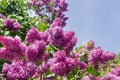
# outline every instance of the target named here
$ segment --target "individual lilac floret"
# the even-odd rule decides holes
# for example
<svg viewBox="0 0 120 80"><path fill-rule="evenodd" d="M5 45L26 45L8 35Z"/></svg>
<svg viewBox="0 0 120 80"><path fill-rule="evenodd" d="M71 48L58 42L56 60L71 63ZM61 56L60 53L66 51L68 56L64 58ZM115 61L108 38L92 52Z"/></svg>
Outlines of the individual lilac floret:
<svg viewBox="0 0 120 80"><path fill-rule="evenodd" d="M24 58L26 47L23 43L22 45L22 42L21 42L19 37L15 37L15 38L10 37L0 36L0 42L4 47L5 48L1 48L0 51L0 58L1 58L12 61L20 60L23 56Z"/></svg>
<svg viewBox="0 0 120 80"><path fill-rule="evenodd" d="M108 51L105 52L104 51L101 57L101 62L105 64L107 61L114 59L116 55L114 55L116 54Z"/></svg>
<svg viewBox="0 0 120 80"><path fill-rule="evenodd" d="M3 24L8 30L13 31L11 30L16 31L20 30L20 26L19 22L14 22L14 20L12 19L7 19L3 21Z"/></svg>
<svg viewBox="0 0 120 80"><path fill-rule="evenodd" d="M39 41L36 40L33 44L29 45L26 50L26 60L29 61L36 62L42 59L44 52L45 46L46 44L43 40Z"/></svg>
<svg viewBox="0 0 120 80"><path fill-rule="evenodd" d="M36 64L31 63L27 63L20 61L18 62L17 62L10 64L4 64L3 67L2 71L4 75L2 76L8 80L27 80L32 77L35 73L37 68L35 65Z"/></svg>

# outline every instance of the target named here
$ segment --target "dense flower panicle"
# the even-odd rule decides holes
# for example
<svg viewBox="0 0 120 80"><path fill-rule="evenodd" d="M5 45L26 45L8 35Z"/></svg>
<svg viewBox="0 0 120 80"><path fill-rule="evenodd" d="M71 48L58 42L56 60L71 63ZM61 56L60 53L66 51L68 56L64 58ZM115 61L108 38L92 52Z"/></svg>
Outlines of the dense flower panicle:
<svg viewBox="0 0 120 80"><path fill-rule="evenodd" d="M23 56L23 54L21 54L18 52L14 52L9 50L5 48L1 48L0 51L0 58L11 61L19 61Z"/></svg>
<svg viewBox="0 0 120 80"><path fill-rule="evenodd" d="M70 42L70 41L75 35L76 34L72 31L65 31L64 34L65 40L66 42Z"/></svg>
<svg viewBox="0 0 120 80"><path fill-rule="evenodd" d="M70 41L64 48L69 55L70 51L72 51L77 42L77 38L75 37L73 37Z"/></svg>
<svg viewBox="0 0 120 80"><path fill-rule="evenodd" d="M114 59L116 55L115 54L115 53L107 51L103 51L100 47L96 48L91 49L89 54L88 55L88 62L93 64L95 69L99 68L98 67L98 63L100 63L104 64L108 61Z"/></svg>
<svg viewBox="0 0 120 80"><path fill-rule="evenodd" d="M26 47L23 43L22 45L22 42L21 42L19 37L15 37L15 38L10 37L0 36L0 44L1 42L4 47L5 48L1 48L0 51L0 57L7 60L13 61L14 60L18 60L22 58L23 56L24 58Z"/></svg>
<svg viewBox="0 0 120 80"><path fill-rule="evenodd" d="M68 68L66 69L70 71L66 72L67 74L73 70L77 65L78 67L78 59L76 58L70 58L66 57L65 62Z"/></svg>
<svg viewBox="0 0 120 80"><path fill-rule="evenodd" d="M34 43L34 41L39 40L44 40L47 44L48 42L48 32L39 32L37 28L33 27L27 32L26 37L26 41L29 45L30 44Z"/></svg>
<svg viewBox="0 0 120 80"><path fill-rule="evenodd" d="M8 80L27 80L32 77L35 73L37 68L33 63L27 63L20 61L10 64L5 64L4 63L2 72L4 73L4 77Z"/></svg>
<svg viewBox="0 0 120 80"><path fill-rule="evenodd" d="M67 69L67 67L65 63L63 62L60 62L56 63L51 66L50 65L50 70L56 74L56 75L65 76L66 74L65 73Z"/></svg>
<svg viewBox="0 0 120 80"><path fill-rule="evenodd" d="M108 51L107 52L103 52L102 56L101 57L101 62L104 63L115 58L116 55L114 55L116 54Z"/></svg>
<svg viewBox="0 0 120 80"><path fill-rule="evenodd" d="M100 48L94 48L96 49L92 49L88 55L88 62L91 64L93 64L95 69L98 69L98 62L102 61L101 60L101 55L103 54L103 50Z"/></svg>
<svg viewBox="0 0 120 80"><path fill-rule="evenodd" d="M48 30L49 34L48 41L49 42L55 46L60 47L64 45L64 39L63 41L64 38L63 31L61 27L54 27L56 28L51 28Z"/></svg>
<svg viewBox="0 0 120 80"><path fill-rule="evenodd" d="M88 61L94 62L92 61L97 62L101 60L101 55L103 54L103 50L100 48L96 48L92 50L91 50L88 56Z"/></svg>
<svg viewBox="0 0 120 80"><path fill-rule="evenodd" d="M74 37L75 33L71 31L66 31L64 32L62 28L58 26L54 27L52 27L48 30L49 32L48 42L55 46L59 48L59 49L64 48L68 54L71 50L72 50L75 45L77 41L77 39L78 38Z"/></svg>
<svg viewBox="0 0 120 80"><path fill-rule="evenodd" d="M3 25L9 30L12 31L10 30L16 31L20 30L20 26L19 22L14 22L14 20L12 19L7 19L3 21Z"/></svg>
<svg viewBox="0 0 120 80"><path fill-rule="evenodd" d="M43 40L39 41L36 40L33 44L29 45L26 50L26 57L27 61L37 62L38 60L39 62L40 58L41 60L44 53L45 46L46 44Z"/></svg>
<svg viewBox="0 0 120 80"><path fill-rule="evenodd" d="M33 27L27 32L26 37L26 42L30 44L34 42L36 40L41 40L41 37L39 31L34 27Z"/></svg>
<svg viewBox="0 0 120 80"><path fill-rule="evenodd" d="M54 54L54 57L58 62L63 61L65 60L66 56L66 52L62 50L57 52Z"/></svg>
<svg viewBox="0 0 120 80"><path fill-rule="evenodd" d="M0 36L0 44L1 42L3 46L9 50L13 51L17 51L23 53L24 53L24 52L26 48L26 47L21 41L19 37L17 36L14 38L10 37Z"/></svg>
<svg viewBox="0 0 120 80"><path fill-rule="evenodd" d="M77 58L71 58L67 57L65 51L61 51L63 50L56 52L54 55L54 57L48 60L48 65L50 66L50 70L56 74L56 75L65 76L71 72L75 67L76 66L78 65L78 62Z"/></svg>
<svg viewBox="0 0 120 80"><path fill-rule="evenodd" d="M26 55L27 59L26 57L27 61L32 61L36 62L36 60L38 56L39 53L38 52L37 46L35 45L31 45L27 47L26 51ZM38 61L38 60L37 59L37 61Z"/></svg>

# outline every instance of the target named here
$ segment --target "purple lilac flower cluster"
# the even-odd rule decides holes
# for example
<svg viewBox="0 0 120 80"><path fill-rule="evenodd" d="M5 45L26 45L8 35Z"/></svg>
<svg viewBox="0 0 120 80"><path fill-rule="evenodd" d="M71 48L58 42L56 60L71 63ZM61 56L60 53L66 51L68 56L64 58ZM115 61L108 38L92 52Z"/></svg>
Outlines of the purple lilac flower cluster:
<svg viewBox="0 0 120 80"><path fill-rule="evenodd" d="M114 55L116 54L108 51L104 51L99 47L100 48L96 48L92 49L88 55L88 62L93 64L95 69L98 69L98 63L100 63L104 64L108 61L113 59L113 57L114 59L116 55Z"/></svg>
<svg viewBox="0 0 120 80"><path fill-rule="evenodd" d="M24 57L25 53L26 47L21 41L19 37L15 37L15 38L10 37L0 36L0 43L2 43L4 47L2 48L0 48L0 58L7 60L14 61L18 61L22 58Z"/></svg>
<svg viewBox="0 0 120 80"><path fill-rule="evenodd" d="M65 50L63 51L59 51L54 53L54 58L52 58L48 61L52 60L53 63L55 58L56 62L52 66L48 65L50 66L50 70L54 72L56 74L61 76L64 76L71 72L74 68L74 67L78 65L78 61L77 58L71 58L66 55L66 50L67 49L69 48L71 48L70 49L71 51L75 44L75 42L73 46L72 45L73 38L75 38L74 36L74 32L64 32L62 29L62 27L52 27L46 31L44 32L40 32L34 27L32 27L28 32L26 35L26 41L28 44L26 47L21 41L19 37L13 37L15 38L10 37L0 36L0 43L2 43L3 47L4 48L0 48L0 58L11 61L13 63L11 64L5 64L5 66L3 66L3 73L7 76L5 77L11 79L14 77L15 79L19 78L16 76L11 77L7 74L12 70L8 70L9 68L7 70L6 66L12 67L13 65L13 69L18 65L20 64L21 66L17 68L18 72L18 74L16 71L15 74L17 74L19 77L20 79L24 79L21 75L21 78L19 74L19 70L23 65L21 65L21 62L26 64L30 62L30 63L34 63L35 66L39 61L45 61L45 63L43 63L39 66L37 68L37 72L42 73L43 73L48 69L47 65L46 61L47 62L49 58L49 54L45 52L45 47L50 44L51 44L55 45L49 41L51 41L55 42L57 40L50 37L54 36L54 38L59 38L61 34L63 34L62 40L63 38L64 42L65 43L60 44L59 42L55 44L57 44L59 46L59 49L61 49L60 47L64 47L65 49ZM79 65L81 68L81 69L85 67L86 66L82 63L79 63ZM66 48L66 46L62 46L62 45L66 45L64 44L68 45L68 46L68 48ZM59 72L59 70L64 72L64 75L62 75L62 72ZM60 66L60 65L63 67L58 69L58 66ZM63 31L60 34L60 35L56 33ZM70 46L67 44L71 44L72 47L69 47ZM24 66L25 68L29 68L30 67ZM7 71L6 74L4 71ZM50 32L50 31L51 31L51 35ZM54 40L49 40L52 39ZM57 68L57 72L56 70ZM33 74L32 76L34 76Z"/></svg>
<svg viewBox="0 0 120 80"><path fill-rule="evenodd" d="M69 18L65 16L64 12L68 10L67 8L68 4L67 4L66 0L39 0L41 1L37 0L32 0L29 2L29 6L32 7L33 6L37 7L36 12L36 14L41 16L43 16L41 17L46 16L45 21L49 22L47 23L52 23L55 19L55 23L57 20L59 22L61 19L62 25L63 26L67 25L66 24L65 21Z"/></svg>
<svg viewBox="0 0 120 80"><path fill-rule="evenodd" d="M93 64L94 65L94 69L96 69L97 71L98 67L99 62L100 63L104 65L107 61L114 59L116 55L115 54L115 53L108 51L102 51L104 50L100 48L102 47L95 47L95 44L93 40L88 41L90 42L85 43L76 55L77 55L78 58L80 52L81 53L87 53L87 61L85 61L89 64L87 65ZM85 57L83 56L85 55L81 56L81 57Z"/></svg>
<svg viewBox="0 0 120 80"><path fill-rule="evenodd" d="M14 19L7 19L3 21L3 25L9 30L12 31L16 31L20 30L20 23L19 22L15 22Z"/></svg>
<svg viewBox="0 0 120 80"><path fill-rule="evenodd" d="M68 54L71 50L72 50L75 45L77 41L77 38L73 35L75 35L75 33L71 31L63 31L62 27L58 26L54 27L49 28L48 33L49 31L48 42L49 42L53 45L59 48L60 49L65 49Z"/></svg>
<svg viewBox="0 0 120 80"><path fill-rule="evenodd" d="M66 56L66 52L62 50L59 51L55 53L53 58L49 59L48 63L50 67L50 70L56 74L56 75L65 76L71 72L74 68L74 67L78 65L78 60L75 58L70 58Z"/></svg>
<svg viewBox="0 0 120 80"><path fill-rule="evenodd" d="M34 63L28 62L27 63L22 61L17 61L19 62L14 62L11 64L7 64L6 62L3 66L3 67L2 71L4 75L2 76L4 77L8 80L27 80L32 77L35 73L37 69L36 65Z"/></svg>

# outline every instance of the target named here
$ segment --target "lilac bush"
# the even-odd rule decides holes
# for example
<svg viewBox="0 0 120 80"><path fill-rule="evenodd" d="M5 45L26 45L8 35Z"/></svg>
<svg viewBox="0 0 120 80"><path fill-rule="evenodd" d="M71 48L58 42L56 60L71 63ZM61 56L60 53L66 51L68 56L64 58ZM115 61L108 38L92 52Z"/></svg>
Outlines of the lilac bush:
<svg viewBox="0 0 120 80"><path fill-rule="evenodd" d="M95 42L92 40L89 41L77 48L76 49L74 48L77 42L77 37L76 37L74 32L72 31L66 31L62 28L66 26L66 19L67 21L68 17L66 17L65 12L68 11L68 7L67 9L68 4L66 0L36 0L22 1L12 0L6 1L8 0L2 0L1 5L2 3L5 8L4 9L0 6L1 11L0 12L0 24L2 25L0 29L1 34L0 37L0 59L6 60L6 61L2 66L1 74L2 80L38 80L36 79L43 80L64 80L62 79L71 80L119 80L120 78L120 65L119 67L120 62L119 60L120 58L116 53L108 51L104 51L101 47L97 46L95 46ZM36 13L33 18L29 16L28 15L29 10L35 11ZM14 4L17 7L15 8L10 7ZM9 10L13 10L14 11L9 11ZM6 12L3 11L5 10Z"/></svg>

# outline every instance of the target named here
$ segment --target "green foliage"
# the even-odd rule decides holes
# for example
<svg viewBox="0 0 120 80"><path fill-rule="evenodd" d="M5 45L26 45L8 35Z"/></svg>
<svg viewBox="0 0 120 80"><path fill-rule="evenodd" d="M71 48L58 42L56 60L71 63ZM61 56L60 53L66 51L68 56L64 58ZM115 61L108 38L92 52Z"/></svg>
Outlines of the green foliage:
<svg viewBox="0 0 120 80"><path fill-rule="evenodd" d="M49 26L49 24L48 23L41 20L38 16L30 17L29 10L29 8L27 0L10 0L8 3L7 0L2 0L0 4L0 13L1 13L5 16L7 17L5 18L10 18L15 20L16 21L20 23L21 27L22 28L18 31L8 31L5 27L4 25L3 27L2 21L3 23L4 19L1 19L0 22L0 31L1 29L0 35L10 36L14 36L13 37L17 35L18 36L20 37L22 41L25 41L25 37L28 30L33 26L38 28L40 30L38 31L43 31L47 29Z"/></svg>

